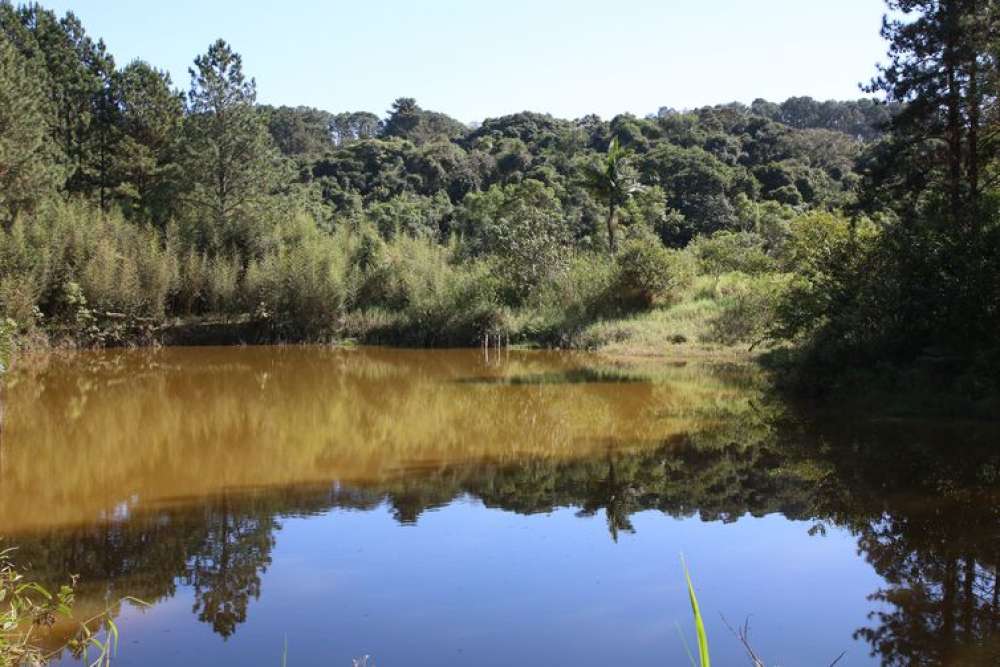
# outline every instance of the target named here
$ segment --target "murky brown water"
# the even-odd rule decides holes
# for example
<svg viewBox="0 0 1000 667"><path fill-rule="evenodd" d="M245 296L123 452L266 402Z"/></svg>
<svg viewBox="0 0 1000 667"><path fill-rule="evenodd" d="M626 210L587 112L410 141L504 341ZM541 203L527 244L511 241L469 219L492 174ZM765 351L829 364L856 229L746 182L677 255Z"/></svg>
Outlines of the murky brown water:
<svg viewBox="0 0 1000 667"><path fill-rule="evenodd" d="M259 347L80 353L21 371L8 378L0 459L0 533L37 577L52 583L79 573L80 608L88 612L128 594L152 603L146 611L124 604L116 613L124 637L118 665L279 665L286 636L289 665L344 665L368 653L381 665L687 664L675 624L692 634L678 555L683 551L694 572L717 664L744 664L740 649L719 614L735 625L751 614L754 644L770 664L828 664L844 650L843 664L993 664L1000 658L997 568L1000 554L1000 438L985 424L842 421L818 423L767 396L749 369L646 363L619 365L587 355L532 352L433 351Z"/></svg>

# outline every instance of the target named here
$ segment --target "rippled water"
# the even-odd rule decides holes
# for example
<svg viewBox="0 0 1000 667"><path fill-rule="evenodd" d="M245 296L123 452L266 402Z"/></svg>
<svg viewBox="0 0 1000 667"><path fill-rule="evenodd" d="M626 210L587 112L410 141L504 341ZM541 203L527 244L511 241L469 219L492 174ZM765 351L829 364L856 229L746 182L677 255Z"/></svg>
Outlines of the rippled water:
<svg viewBox="0 0 1000 667"><path fill-rule="evenodd" d="M1000 505L1000 433L987 424L815 419L768 396L750 368L648 363L618 364L588 355L533 352L436 351L257 347L78 353L22 369L8 378L0 459L0 533L35 577L52 584L78 573L81 615L129 594L152 604L147 610L124 604L115 610L123 638L116 665L279 665L287 637L288 665L351 665L351 659L370 654L377 665L688 665L681 633L693 644L693 630L679 558L682 551L692 569L717 664L747 664L730 629L750 617L752 643L770 665L828 664L846 650L842 664L995 664L1000 658ZM56 626L47 640L54 647L68 628Z"/></svg>

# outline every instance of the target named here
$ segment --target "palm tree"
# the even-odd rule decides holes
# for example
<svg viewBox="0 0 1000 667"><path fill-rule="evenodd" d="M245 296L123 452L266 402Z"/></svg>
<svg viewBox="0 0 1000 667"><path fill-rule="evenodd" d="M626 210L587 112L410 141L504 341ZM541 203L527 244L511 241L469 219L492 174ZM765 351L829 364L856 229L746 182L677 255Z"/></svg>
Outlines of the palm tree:
<svg viewBox="0 0 1000 667"><path fill-rule="evenodd" d="M609 245L609 251L613 254L617 253L616 224L616 215L618 208L625 205L631 195L642 188L637 181L637 175L631 164L632 151L622 147L616 136L611 141L606 154L598 165L590 166L585 173L587 186L597 197L605 201L608 207L607 229Z"/></svg>

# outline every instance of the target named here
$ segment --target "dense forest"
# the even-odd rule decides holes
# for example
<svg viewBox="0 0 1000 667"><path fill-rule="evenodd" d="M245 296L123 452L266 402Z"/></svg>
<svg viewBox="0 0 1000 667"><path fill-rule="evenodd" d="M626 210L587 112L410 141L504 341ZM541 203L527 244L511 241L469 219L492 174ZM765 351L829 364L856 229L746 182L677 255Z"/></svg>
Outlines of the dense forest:
<svg viewBox="0 0 1000 667"><path fill-rule="evenodd" d="M401 96L384 115L258 105L256 85L233 47L220 39L193 60L187 90L180 90L167 73L142 60L121 65L72 13L61 17L39 6L0 2L0 309L4 331L22 344L57 343L100 345L195 339L237 330L239 340L354 340L422 345L477 344L486 339L569 347L702 345L764 347L816 377L854 367L945 369L971 395L995 394L1000 357L1000 226L997 221L998 17L995 4L968 0L890 0L882 29L890 53L865 90L871 98L840 102L801 97L649 114L567 120L528 111L468 125Z"/></svg>

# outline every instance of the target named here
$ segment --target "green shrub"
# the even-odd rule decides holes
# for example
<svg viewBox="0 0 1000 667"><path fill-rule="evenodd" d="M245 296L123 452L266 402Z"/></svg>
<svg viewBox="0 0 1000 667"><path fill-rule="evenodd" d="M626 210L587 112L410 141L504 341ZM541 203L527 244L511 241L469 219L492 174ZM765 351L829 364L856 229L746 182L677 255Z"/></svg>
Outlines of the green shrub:
<svg viewBox="0 0 1000 667"><path fill-rule="evenodd" d="M688 286L694 278L694 266L686 252L664 248L657 240L643 238L628 240L617 257L617 273L616 288L618 302L625 307L649 308L655 303L666 303L676 299L680 291Z"/></svg>
<svg viewBox="0 0 1000 667"><path fill-rule="evenodd" d="M203 312L207 308L209 287L209 259L207 255L191 248L182 255L178 263L178 282L174 297L175 311L179 314L189 315Z"/></svg>
<svg viewBox="0 0 1000 667"><path fill-rule="evenodd" d="M33 280L30 275L15 275L0 276L0 316L16 323L18 328L25 331L31 331L41 319L41 313L38 308L40 283Z"/></svg>
<svg viewBox="0 0 1000 667"><path fill-rule="evenodd" d="M782 270L796 275L777 305L775 331L777 335L789 339L808 336L827 325L829 313L842 310L853 294L860 293L859 283L867 272L862 268L868 261L878 233L873 224L863 220L857 223L837 214L816 211L798 218L790 224L790 236L780 256Z"/></svg>
<svg viewBox="0 0 1000 667"><path fill-rule="evenodd" d="M409 286L411 299L404 311L411 340L428 345L457 344L463 345L476 344L487 334L498 336L506 331L506 316L498 301L496 281L485 263L478 262L451 267L445 280L437 284L421 283L418 276Z"/></svg>
<svg viewBox="0 0 1000 667"><path fill-rule="evenodd" d="M317 339L331 335L346 302L347 292L344 281L346 262L342 246L335 239L323 233L308 222L301 221L285 232L262 259L250 262L247 267L242 299L246 308L262 319L268 321L275 335L295 339Z"/></svg>
<svg viewBox="0 0 1000 667"><path fill-rule="evenodd" d="M699 272L704 274L717 275L734 271L754 275L776 270L776 261L765 252L765 240L756 234L745 232L720 231L709 237L701 237L692 242L689 249L697 259Z"/></svg>
<svg viewBox="0 0 1000 667"><path fill-rule="evenodd" d="M68 583L51 592L37 582L27 579L23 573L15 568L11 559L14 548L0 549L0 665L7 667L26 665L37 667L50 664L65 651L73 654L85 664L95 667L110 667L119 642L119 632L111 613L119 604L127 601L137 606L146 606L146 602L130 597L125 597L92 617L80 619L74 617L76 577L71 577ZM74 633L65 645L54 651L39 640L38 628L51 627L58 619L74 629Z"/></svg>
<svg viewBox="0 0 1000 667"><path fill-rule="evenodd" d="M447 195L443 192L438 192L434 197L422 196L411 193L405 193L385 201L372 204L365 213L368 218L383 238L390 240L399 235L436 239L438 238L445 219L452 214L453 207Z"/></svg>
<svg viewBox="0 0 1000 667"><path fill-rule="evenodd" d="M463 236L464 252L473 257L490 256L497 269L500 293L506 303L515 306L528 302L539 288L563 269L569 256L570 230L555 191L537 180L527 179L520 183L503 186L495 185L485 192L473 192L467 195L456 215L456 225Z"/></svg>
<svg viewBox="0 0 1000 667"><path fill-rule="evenodd" d="M177 283L177 259L166 251L157 235L152 230L131 226L123 221L107 220L96 224L98 232L81 265L74 268L83 293L95 310L120 312L129 315L159 318L164 317L167 298Z"/></svg>
<svg viewBox="0 0 1000 667"><path fill-rule="evenodd" d="M406 299L405 290L401 280L401 257L409 250L419 250L419 245L414 245L409 237L399 238L394 241L391 253L381 237L373 228L363 227L349 241L350 264L348 280L351 287L351 307L364 309L377 308L399 309L405 305Z"/></svg>
<svg viewBox="0 0 1000 667"><path fill-rule="evenodd" d="M559 346L569 345L576 334L593 321L616 314L620 309L615 299L616 263L604 252L575 253L570 257L565 269L542 286L527 309L530 315L525 318L519 333L524 337Z"/></svg>
<svg viewBox="0 0 1000 667"><path fill-rule="evenodd" d="M51 264L47 240L34 225L29 226L22 216L7 229L0 229L0 315L15 321L21 330L32 330L38 322L40 314L38 307L48 286Z"/></svg>
<svg viewBox="0 0 1000 667"><path fill-rule="evenodd" d="M397 277L402 289L404 331L399 333L406 342L430 345L455 344L475 344L487 333L498 333L504 329L504 315L499 303L497 280L488 261L454 262L455 248L442 246L416 239L401 239L394 249L392 261L398 272Z"/></svg>
<svg viewBox="0 0 1000 667"><path fill-rule="evenodd" d="M239 311L237 300L239 292L239 278L241 263L239 259L234 256L228 256L218 255L208 260L206 265L205 299L208 313L230 313Z"/></svg>
<svg viewBox="0 0 1000 667"><path fill-rule="evenodd" d="M709 331L704 340L730 345L748 343L754 346L769 338L774 325L775 307L782 295L788 288L790 276L783 274L774 274L754 276L734 272L719 276L716 281L715 298L720 310L709 322Z"/></svg>
<svg viewBox="0 0 1000 667"><path fill-rule="evenodd" d="M41 312L52 324L64 321L75 322L76 310L65 312L65 287L72 282L93 311L119 313L131 317L163 318L168 300L177 283L177 260L156 230L128 223L118 215L102 214L82 204L52 205L28 220L18 220L8 229L0 232L0 299L4 313L26 328L32 327Z"/></svg>

